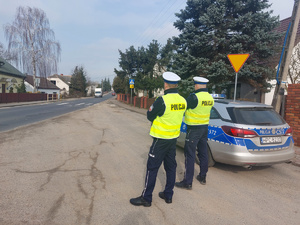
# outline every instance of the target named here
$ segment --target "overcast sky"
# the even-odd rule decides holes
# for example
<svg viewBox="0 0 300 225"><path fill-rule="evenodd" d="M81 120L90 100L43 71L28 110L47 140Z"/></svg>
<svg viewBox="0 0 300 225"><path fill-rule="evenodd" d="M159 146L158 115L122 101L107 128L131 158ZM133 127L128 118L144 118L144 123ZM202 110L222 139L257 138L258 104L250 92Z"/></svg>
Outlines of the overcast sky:
<svg viewBox="0 0 300 225"><path fill-rule="evenodd" d="M108 78L112 81L115 75L114 68L118 68L119 50L123 51L133 45L136 48L142 46L147 46L154 39L164 45L169 37L177 36L178 32L173 26L174 21L176 21L175 13L184 8L186 4L186 0L8 0L0 0L0 41L7 48L7 43L4 36L3 26L8 23L12 23L15 17L17 6L27 6L40 8L45 12L50 22L50 27L55 33L56 40L60 42L62 48L61 59L58 70L59 74L70 75L76 65L83 65L88 75L93 81L101 82L101 79ZM273 16L279 15L281 20L291 16L294 3L294 0L268 0L272 5L269 10L274 10Z"/></svg>

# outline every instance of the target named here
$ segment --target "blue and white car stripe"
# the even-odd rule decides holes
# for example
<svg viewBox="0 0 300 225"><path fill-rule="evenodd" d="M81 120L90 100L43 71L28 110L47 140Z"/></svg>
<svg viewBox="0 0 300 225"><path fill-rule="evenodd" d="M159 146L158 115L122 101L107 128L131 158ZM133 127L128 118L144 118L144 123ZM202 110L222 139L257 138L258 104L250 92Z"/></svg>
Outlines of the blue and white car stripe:
<svg viewBox="0 0 300 225"><path fill-rule="evenodd" d="M243 138L233 137L228 135L223 131L221 127L209 125L208 128L208 140L223 144L230 145L242 146L246 147L249 151L272 151L281 150L289 148L290 144L294 141L292 137L288 137L286 141L281 145L276 144L276 147L272 146L257 146L251 139L247 138ZM252 130L254 131L260 136L269 136L284 135L289 127L285 127L283 128L272 128L270 129L266 128L266 129L249 128L247 129ZM181 132L186 133L187 127L187 126L183 121L181 127Z"/></svg>

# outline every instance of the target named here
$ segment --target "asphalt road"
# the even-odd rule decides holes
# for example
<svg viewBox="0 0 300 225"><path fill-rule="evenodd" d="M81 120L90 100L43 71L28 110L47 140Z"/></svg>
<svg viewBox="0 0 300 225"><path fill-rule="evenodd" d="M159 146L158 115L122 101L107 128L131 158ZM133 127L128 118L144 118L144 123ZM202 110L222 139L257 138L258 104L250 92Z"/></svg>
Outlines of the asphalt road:
<svg viewBox="0 0 300 225"><path fill-rule="evenodd" d="M55 117L74 111L88 107L106 100L112 97L110 93L105 95L101 98L83 98L74 100L53 102L49 103L43 103L36 105L23 105L11 107L0 108L0 132L10 130L22 126L27 125L44 120Z"/></svg>
<svg viewBox="0 0 300 225"><path fill-rule="evenodd" d="M300 220L300 197L299 193L300 181L300 167L285 163L266 167L255 167L251 170L233 166L218 164L214 167L209 168L206 185L202 185L194 178L193 190L174 189L173 204L166 204L157 194L165 188L165 173L163 166L159 169L151 207L138 207L130 204L128 199L141 195L144 185L147 156L153 139L149 136L150 123L146 118L144 110L132 107L123 108L123 104L111 98L93 106L27 126L0 133L0 225L7 225L103 225L111 224L130 225L141 225L222 224L238 225L247 224L298 225ZM184 160L183 149L177 148L177 182L183 178L184 168ZM195 174L199 173L199 168L195 167Z"/></svg>

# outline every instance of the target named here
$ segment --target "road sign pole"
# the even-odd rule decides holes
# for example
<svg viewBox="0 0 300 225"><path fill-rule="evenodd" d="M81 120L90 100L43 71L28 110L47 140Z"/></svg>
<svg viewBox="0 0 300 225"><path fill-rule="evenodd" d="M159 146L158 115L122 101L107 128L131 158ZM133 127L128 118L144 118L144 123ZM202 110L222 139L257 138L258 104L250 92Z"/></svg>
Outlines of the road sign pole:
<svg viewBox="0 0 300 225"><path fill-rule="evenodd" d="M130 79L129 82L130 87L131 91L130 104L133 104L132 97L132 90L134 87L134 79Z"/></svg>
<svg viewBox="0 0 300 225"><path fill-rule="evenodd" d="M250 55L251 54L228 54L227 56L236 73L235 81L234 98L234 103L236 100L237 84L237 74L238 72L244 64Z"/></svg>
<svg viewBox="0 0 300 225"><path fill-rule="evenodd" d="M234 96L234 103L236 101L236 97L237 85L237 74L239 73L236 73L235 82Z"/></svg>

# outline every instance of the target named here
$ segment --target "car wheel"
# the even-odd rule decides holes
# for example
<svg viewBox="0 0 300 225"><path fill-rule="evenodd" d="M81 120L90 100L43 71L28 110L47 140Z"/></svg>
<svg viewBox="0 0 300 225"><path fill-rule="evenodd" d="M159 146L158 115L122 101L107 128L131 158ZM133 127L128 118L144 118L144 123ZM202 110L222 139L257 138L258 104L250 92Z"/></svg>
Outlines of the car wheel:
<svg viewBox="0 0 300 225"><path fill-rule="evenodd" d="M214 160L209 146L207 144L208 158L208 167L213 167L215 164L215 160Z"/></svg>
<svg viewBox="0 0 300 225"><path fill-rule="evenodd" d="M208 158L208 167L213 167L215 164L215 160L214 160L210 149L208 145L207 144ZM198 165L200 164L199 159L197 155L197 150L196 152L195 161Z"/></svg>

